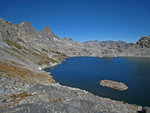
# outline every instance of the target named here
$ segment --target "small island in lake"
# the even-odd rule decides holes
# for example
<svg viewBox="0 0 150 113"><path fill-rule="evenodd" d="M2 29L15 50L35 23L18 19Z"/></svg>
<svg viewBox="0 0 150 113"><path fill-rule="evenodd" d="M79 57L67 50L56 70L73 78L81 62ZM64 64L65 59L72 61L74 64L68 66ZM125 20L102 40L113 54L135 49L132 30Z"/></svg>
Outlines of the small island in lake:
<svg viewBox="0 0 150 113"><path fill-rule="evenodd" d="M129 89L128 88L128 86L121 82L118 82L110 80L101 80L100 83L100 85L111 88L116 89L122 91Z"/></svg>

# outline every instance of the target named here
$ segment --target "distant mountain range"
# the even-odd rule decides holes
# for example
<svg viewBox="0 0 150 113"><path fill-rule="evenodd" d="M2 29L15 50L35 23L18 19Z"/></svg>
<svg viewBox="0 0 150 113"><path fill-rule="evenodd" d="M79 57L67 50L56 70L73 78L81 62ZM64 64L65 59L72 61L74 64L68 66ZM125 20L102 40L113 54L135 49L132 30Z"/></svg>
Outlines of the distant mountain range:
<svg viewBox="0 0 150 113"><path fill-rule="evenodd" d="M96 40L94 41L86 41L85 43L100 42L100 43L109 44L116 44L117 43L122 45L126 45L127 43L128 42L120 41L110 41L112 40L104 41L100 41Z"/></svg>

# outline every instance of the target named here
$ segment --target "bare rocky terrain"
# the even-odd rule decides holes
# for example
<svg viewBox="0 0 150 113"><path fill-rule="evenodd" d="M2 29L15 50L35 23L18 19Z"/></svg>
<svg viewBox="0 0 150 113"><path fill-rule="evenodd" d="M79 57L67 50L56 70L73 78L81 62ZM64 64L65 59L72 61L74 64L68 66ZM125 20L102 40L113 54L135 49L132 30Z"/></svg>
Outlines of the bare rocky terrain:
<svg viewBox="0 0 150 113"><path fill-rule="evenodd" d="M65 113L69 112L76 113L82 112L80 113L133 113L140 112L142 113L150 111L148 107L143 107L136 105L132 105L125 102L117 101L106 98L99 97L92 94L86 91L75 88L66 87L56 83L52 76L48 73L42 70L43 68L57 65L67 58L77 56L107 57L129 56L144 57L150 57L150 37L143 37L135 44L131 44L121 41L96 41L80 42L74 41L70 38L60 38L47 26L43 29L41 31L37 32L32 25L28 22L22 22L16 25L10 22L4 20L0 18L0 112L9 113L9 112L18 113L28 112L31 113L36 113L61 112Z"/></svg>

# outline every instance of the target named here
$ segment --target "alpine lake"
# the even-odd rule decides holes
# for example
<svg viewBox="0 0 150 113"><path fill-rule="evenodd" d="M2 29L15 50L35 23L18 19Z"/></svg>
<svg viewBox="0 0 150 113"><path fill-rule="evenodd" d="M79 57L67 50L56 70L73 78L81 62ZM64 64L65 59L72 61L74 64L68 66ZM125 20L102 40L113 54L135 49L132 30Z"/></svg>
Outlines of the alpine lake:
<svg viewBox="0 0 150 113"><path fill-rule="evenodd" d="M104 58L90 57L73 57L67 59L61 63L61 64L54 67L44 69L46 70L44 71L50 72L54 79L59 83L66 86L79 88L85 90L86 90L96 95L103 97L110 98L116 100L123 101L131 104L135 104L145 106L150 106L150 58L127 57ZM111 80L125 83L128 87L128 89L124 91L121 91L101 86L98 82L102 80Z"/></svg>

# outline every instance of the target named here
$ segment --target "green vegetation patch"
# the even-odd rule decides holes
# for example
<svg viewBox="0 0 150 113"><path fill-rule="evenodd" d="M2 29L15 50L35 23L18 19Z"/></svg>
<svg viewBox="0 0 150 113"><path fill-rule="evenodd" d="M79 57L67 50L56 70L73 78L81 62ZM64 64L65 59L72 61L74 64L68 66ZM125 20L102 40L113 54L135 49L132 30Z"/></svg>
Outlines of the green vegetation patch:
<svg viewBox="0 0 150 113"><path fill-rule="evenodd" d="M44 58L40 59L38 63L37 62L38 65L49 64L50 62L53 63L59 63L59 62L54 60L47 57L42 57Z"/></svg>
<svg viewBox="0 0 150 113"><path fill-rule="evenodd" d="M23 53L17 49L13 48L12 49L12 50L19 54L23 55Z"/></svg>
<svg viewBox="0 0 150 113"><path fill-rule="evenodd" d="M14 42L8 39L6 39L5 42L9 45L13 46L19 49L23 49L22 48L17 42Z"/></svg>
<svg viewBox="0 0 150 113"><path fill-rule="evenodd" d="M27 51L29 52L27 53L30 53L37 58L35 59L39 61L35 62L39 65L48 64L51 62L52 63L60 63L58 61L48 58L46 54L41 52L38 50L37 49L33 50L29 49L24 47L23 49ZM34 60L34 59L33 58L33 60Z"/></svg>
<svg viewBox="0 0 150 113"><path fill-rule="evenodd" d="M9 51L5 50L4 51L8 53L9 53L9 54L14 56L20 60L23 61L25 61L23 58Z"/></svg>
<svg viewBox="0 0 150 113"><path fill-rule="evenodd" d="M0 72L2 72L6 73L8 77L18 77L16 78L24 79L26 81L33 83L38 83L42 84L49 83L56 83L55 81L48 73L44 72L35 71L22 67L19 65L15 63L15 66L13 62L13 65L9 63L9 64L2 61L0 61Z"/></svg>

